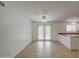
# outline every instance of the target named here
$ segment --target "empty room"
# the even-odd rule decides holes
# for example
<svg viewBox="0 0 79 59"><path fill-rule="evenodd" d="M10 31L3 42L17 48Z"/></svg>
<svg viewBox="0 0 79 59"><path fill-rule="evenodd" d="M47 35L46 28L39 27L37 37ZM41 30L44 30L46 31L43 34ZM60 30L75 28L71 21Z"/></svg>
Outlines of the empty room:
<svg viewBox="0 0 79 59"><path fill-rule="evenodd" d="M0 1L0 58L78 58L79 56L79 1Z"/></svg>

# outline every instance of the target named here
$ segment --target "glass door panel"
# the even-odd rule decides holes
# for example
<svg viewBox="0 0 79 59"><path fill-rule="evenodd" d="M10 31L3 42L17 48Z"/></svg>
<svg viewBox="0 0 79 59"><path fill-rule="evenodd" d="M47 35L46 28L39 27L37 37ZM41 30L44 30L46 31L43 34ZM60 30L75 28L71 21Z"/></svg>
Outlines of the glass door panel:
<svg viewBox="0 0 79 59"><path fill-rule="evenodd" d="M45 38L46 40L50 40L51 38L51 26L49 25L45 25Z"/></svg>
<svg viewBox="0 0 79 59"><path fill-rule="evenodd" d="M39 40L43 40L44 38L44 26L43 25L39 25L38 28L38 38Z"/></svg>

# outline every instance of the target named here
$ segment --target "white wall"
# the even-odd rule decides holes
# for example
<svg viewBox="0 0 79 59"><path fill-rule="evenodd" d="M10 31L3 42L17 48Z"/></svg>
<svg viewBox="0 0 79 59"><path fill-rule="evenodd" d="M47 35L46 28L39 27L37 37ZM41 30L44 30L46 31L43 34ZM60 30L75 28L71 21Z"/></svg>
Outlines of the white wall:
<svg viewBox="0 0 79 59"><path fill-rule="evenodd" d="M52 40L57 41L58 41L59 37L59 34L57 33L61 32L61 24L62 22L57 21L53 21L52 24Z"/></svg>
<svg viewBox="0 0 79 59"><path fill-rule="evenodd" d="M8 6L3 8L3 7L0 6L0 57L13 57L17 55L21 50L25 48L25 46L27 46L32 40L32 25L31 27L32 23L26 16L27 15L25 15L20 11L18 9L11 6L11 7Z"/></svg>
<svg viewBox="0 0 79 59"><path fill-rule="evenodd" d="M8 46L7 48L8 40L8 35L6 30L8 30L8 26L7 28L5 22L4 24L5 20L4 22L4 16L3 18L4 14L4 9L1 5L0 8L0 57L7 57L8 55Z"/></svg>

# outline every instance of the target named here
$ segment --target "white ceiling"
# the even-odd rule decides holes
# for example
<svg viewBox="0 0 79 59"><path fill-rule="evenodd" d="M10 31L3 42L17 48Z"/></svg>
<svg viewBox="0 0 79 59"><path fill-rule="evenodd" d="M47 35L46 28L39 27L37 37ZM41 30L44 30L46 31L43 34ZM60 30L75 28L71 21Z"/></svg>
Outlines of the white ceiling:
<svg viewBox="0 0 79 59"><path fill-rule="evenodd" d="M48 21L60 21L68 19L66 18L79 17L79 2L77 1L78 2L73 1L75 2L69 1L71 2L67 1L62 1L64 2L60 1L61 2L57 1L36 1L38 2L34 1L8 1L4 3L8 6L12 6L16 8L22 12L28 17L34 21L40 21L42 16L45 15L46 16Z"/></svg>

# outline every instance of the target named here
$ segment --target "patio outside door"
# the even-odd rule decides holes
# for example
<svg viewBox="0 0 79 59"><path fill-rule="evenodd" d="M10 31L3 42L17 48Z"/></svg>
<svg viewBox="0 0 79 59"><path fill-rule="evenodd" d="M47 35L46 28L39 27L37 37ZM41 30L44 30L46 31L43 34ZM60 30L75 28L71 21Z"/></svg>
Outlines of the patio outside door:
<svg viewBox="0 0 79 59"><path fill-rule="evenodd" d="M38 25L38 40L51 40L51 25L48 25L44 24L42 25Z"/></svg>

